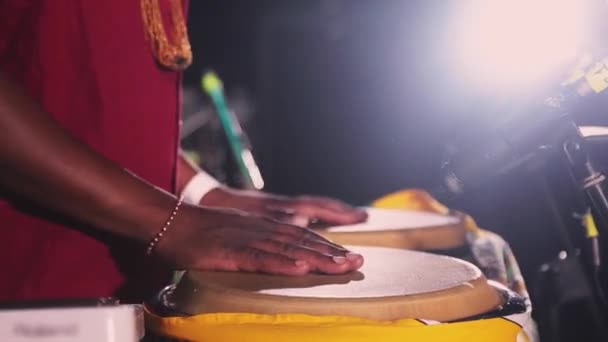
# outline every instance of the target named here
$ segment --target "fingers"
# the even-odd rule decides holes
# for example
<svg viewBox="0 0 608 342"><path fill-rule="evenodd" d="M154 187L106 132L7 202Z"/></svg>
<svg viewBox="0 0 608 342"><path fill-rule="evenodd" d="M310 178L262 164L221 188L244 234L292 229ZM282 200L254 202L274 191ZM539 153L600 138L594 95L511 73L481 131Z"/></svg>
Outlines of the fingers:
<svg viewBox="0 0 608 342"><path fill-rule="evenodd" d="M290 200L286 199L282 199L280 200L274 199L272 203L281 203L278 205L264 205L262 211L265 216L273 219L277 221L299 226L306 227L310 224L311 218L306 216L300 215L293 209L285 205L285 203L290 203Z"/></svg>
<svg viewBox="0 0 608 342"><path fill-rule="evenodd" d="M310 266L308 262L291 258L282 254L276 253L253 247L246 247L233 251L226 260L230 260L232 264L229 270L253 272L259 272L272 274L296 276L306 274L310 272Z"/></svg>
<svg viewBox="0 0 608 342"><path fill-rule="evenodd" d="M301 222L294 222L294 217L293 211L289 212L284 210L277 209L277 208L268 207L263 210L263 215L277 221L300 226L305 227L308 222L303 223Z"/></svg>
<svg viewBox="0 0 608 342"><path fill-rule="evenodd" d="M285 241L286 243L290 243L294 244L311 249L313 249L322 253L334 256L343 256L351 252L347 249L339 245L330 242L314 240L305 240ZM276 240L280 241L279 239Z"/></svg>
<svg viewBox="0 0 608 342"><path fill-rule="evenodd" d="M243 225L247 225L246 229L247 233L262 234L257 236L266 239L273 239L281 242L290 243L314 249L326 254L343 256L349 251L345 248L330 241L318 233L310 229L306 228L277 222L266 218L252 217L247 217L247 221L238 222Z"/></svg>
<svg viewBox="0 0 608 342"><path fill-rule="evenodd" d="M323 237L317 233L309 229L285 224L281 224L268 220L264 226L258 232L263 232L266 238L254 241L251 246L268 252L280 254L296 260L306 261L310 266L310 270L323 273L334 274L344 273L357 269L363 265L363 258L358 254L352 253L342 246L333 243Z"/></svg>
<svg viewBox="0 0 608 342"><path fill-rule="evenodd" d="M316 240L314 239L301 239L291 235L286 235L283 234L279 235L272 236L272 240L282 243L291 244L304 247L315 250L319 252L327 255L336 256L343 256L350 252L345 248L339 245L334 244L330 242Z"/></svg>
<svg viewBox="0 0 608 342"><path fill-rule="evenodd" d="M230 212L206 209L192 212L201 215L187 218L187 209L175 224L183 223L182 229L173 229L172 234L168 234L159 248L164 255L175 261L177 267L188 269L259 272L274 274L295 276L315 272L331 274L343 274L359 268L363 263L363 257L329 241L310 229L281 223L269 219L248 215L238 212Z"/></svg>
<svg viewBox="0 0 608 342"><path fill-rule="evenodd" d="M344 252L348 252L347 249L326 239L326 238L315 232L309 229L292 225L282 224L276 224L270 229L287 237L281 238L278 234L275 238L285 242L295 242L308 247L318 248L327 253L331 253L332 250ZM327 250L322 246L330 246L332 249Z"/></svg>
<svg viewBox="0 0 608 342"><path fill-rule="evenodd" d="M286 206L292 210L295 216L302 216L321 220L331 224L342 225L358 223L366 220L367 214L364 209L355 208L344 203L336 200L320 197L300 197L295 199L284 201Z"/></svg>
<svg viewBox="0 0 608 342"><path fill-rule="evenodd" d="M319 250L291 243L287 243L269 239L265 240L257 241L253 247L270 253L280 254L295 260L306 262L309 266L309 270L329 274L342 274L359 268L362 264L362 257L357 254L340 251L337 251L333 254L324 253Z"/></svg>

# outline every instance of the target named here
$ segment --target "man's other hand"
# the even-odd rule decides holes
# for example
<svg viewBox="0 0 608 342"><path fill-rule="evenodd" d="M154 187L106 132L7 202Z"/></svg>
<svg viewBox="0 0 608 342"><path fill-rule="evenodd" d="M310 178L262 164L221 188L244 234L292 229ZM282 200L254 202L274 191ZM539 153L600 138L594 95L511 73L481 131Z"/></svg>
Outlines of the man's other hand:
<svg viewBox="0 0 608 342"><path fill-rule="evenodd" d="M269 217L282 222L304 226L316 221L331 225L345 225L366 221L367 215L364 210L350 206L340 201L328 198L309 196L290 197L282 196L256 191L235 190L224 187L219 187L206 194L199 203L203 206L232 208Z"/></svg>

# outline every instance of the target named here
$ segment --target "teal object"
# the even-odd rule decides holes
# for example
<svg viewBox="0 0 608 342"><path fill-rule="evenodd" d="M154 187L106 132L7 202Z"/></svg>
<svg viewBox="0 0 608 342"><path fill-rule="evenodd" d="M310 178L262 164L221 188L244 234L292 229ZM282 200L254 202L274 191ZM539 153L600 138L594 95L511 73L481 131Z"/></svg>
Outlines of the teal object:
<svg viewBox="0 0 608 342"><path fill-rule="evenodd" d="M237 163L239 169L244 178L247 187L251 188L255 188L254 182L247 166L243 158L243 153L245 150L242 140L242 133L238 124L227 106L223 90L223 86L222 82L214 72L206 72L201 79L201 86L204 92L211 98L222 126L226 134L229 145Z"/></svg>

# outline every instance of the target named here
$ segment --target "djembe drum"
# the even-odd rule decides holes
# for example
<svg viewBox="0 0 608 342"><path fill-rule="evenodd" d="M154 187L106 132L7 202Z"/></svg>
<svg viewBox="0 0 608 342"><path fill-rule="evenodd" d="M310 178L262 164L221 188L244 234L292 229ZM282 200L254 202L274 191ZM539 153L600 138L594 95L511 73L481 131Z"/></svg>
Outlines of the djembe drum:
<svg viewBox="0 0 608 342"><path fill-rule="evenodd" d="M299 277L290 277L245 273L217 272L187 272L177 284L162 291L155 302L147 306L146 323L148 332L173 339L193 341L330 341L334 342L381 341L472 341L513 342L526 340L521 327L530 317L523 299L504 287L488 281L478 268L468 262L449 257L421 252L390 248L353 246L349 248L365 256L365 263L359 271L343 275L323 275L315 274Z"/></svg>

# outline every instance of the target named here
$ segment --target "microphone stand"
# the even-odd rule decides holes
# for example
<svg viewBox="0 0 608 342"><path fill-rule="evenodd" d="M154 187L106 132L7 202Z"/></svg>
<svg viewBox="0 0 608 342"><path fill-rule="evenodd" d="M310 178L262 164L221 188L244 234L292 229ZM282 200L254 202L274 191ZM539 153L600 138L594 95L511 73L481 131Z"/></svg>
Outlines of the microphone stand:
<svg viewBox="0 0 608 342"><path fill-rule="evenodd" d="M568 115L548 124L545 130L547 144L537 147L561 155L576 187L584 196L585 207L592 209L585 215L591 215L592 219L584 224L587 231L586 238L589 243L590 258L586 258L589 267L583 267L581 256L565 235L567 252L561 252L559 257L554 261L544 265L541 269L542 291L548 291L550 298L544 298L547 312L545 317L539 317L546 324L549 331L544 332L550 336L552 341L562 341L558 316L559 308L575 301L584 304L590 315L590 319L595 328L595 332L603 340L608 339L608 330L605 323L608 318L608 303L606 299L605 264L602 260L602 252L608 249L608 200L604 189L606 177L596 167L588 151L586 140L573 120ZM557 201L543 178L547 200L552 207L552 213L558 223L563 219L557 205Z"/></svg>
<svg viewBox="0 0 608 342"><path fill-rule="evenodd" d="M595 282L600 298L608 308L608 304L604 299L605 285L601 280L604 265L602 261L602 251L608 248L608 197L604 189L606 178L595 166L586 147L586 141L578 127L568 115L564 115L547 122L544 131L547 136L543 141L539 141L536 149L539 151L548 149L561 154L567 162L568 170L576 187L584 194L586 207L590 208L595 227L588 228L587 237L591 243L592 264L595 274ZM536 157L542 159L542 153L534 153Z"/></svg>
<svg viewBox="0 0 608 342"><path fill-rule="evenodd" d="M589 155L586 145L586 141L576 126L571 134L566 137L562 144L562 151L568 163L569 170L577 187L585 194L586 201L591 210L596 223L597 231L592 232L588 231L587 236L591 243L592 263L594 271L594 281L600 298L605 306L608 304L604 295L606 289L602 278L603 274L602 252L608 245L608 200L604 188L606 176L598 171Z"/></svg>

